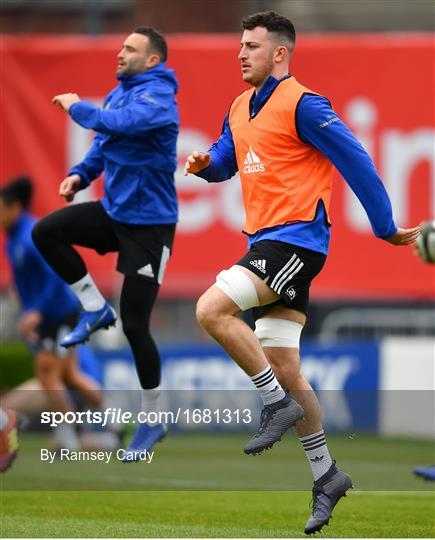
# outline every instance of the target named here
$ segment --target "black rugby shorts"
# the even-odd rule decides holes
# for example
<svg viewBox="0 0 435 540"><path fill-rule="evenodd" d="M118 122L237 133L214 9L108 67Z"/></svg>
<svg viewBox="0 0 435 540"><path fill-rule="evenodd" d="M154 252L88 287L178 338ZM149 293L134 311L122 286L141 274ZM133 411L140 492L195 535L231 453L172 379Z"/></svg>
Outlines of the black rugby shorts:
<svg viewBox="0 0 435 540"><path fill-rule="evenodd" d="M128 276L139 276L149 281L162 284L166 267L171 254L175 232L175 225L131 225L119 223L112 220L112 227L118 241L118 249L119 253L117 265L117 270L122 273Z"/></svg>
<svg viewBox="0 0 435 540"><path fill-rule="evenodd" d="M254 308L254 319L262 318L273 306L280 305L307 314L309 299L309 290L312 280L319 274L327 258L324 254L291 244L272 240L263 240L253 244L250 249L236 264L246 268L254 273L263 280L267 279L267 285L280 296L278 300L265 306Z"/></svg>
<svg viewBox="0 0 435 540"><path fill-rule="evenodd" d="M134 225L118 222L110 218L99 201L75 204L62 209L49 216L64 234L67 242L92 249L101 255L111 252L118 252L117 270L127 276L137 276L161 285L167 263L171 254L175 232L175 224Z"/></svg>
<svg viewBox="0 0 435 540"><path fill-rule="evenodd" d="M65 357L68 353L67 349L60 346L60 343L68 333L70 333L77 324L79 319L79 312L77 311L69 314L56 322L42 322L37 329L38 339L37 343L30 345L34 353L41 351L50 353L60 357Z"/></svg>

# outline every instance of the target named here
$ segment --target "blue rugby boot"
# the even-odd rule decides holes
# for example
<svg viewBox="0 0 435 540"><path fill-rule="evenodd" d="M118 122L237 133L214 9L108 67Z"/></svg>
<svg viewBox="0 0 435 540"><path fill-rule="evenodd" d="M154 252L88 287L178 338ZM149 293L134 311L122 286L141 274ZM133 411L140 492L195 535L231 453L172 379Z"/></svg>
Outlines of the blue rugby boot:
<svg viewBox="0 0 435 540"><path fill-rule="evenodd" d="M63 347L67 348L87 341L94 332L102 328L108 329L110 326L114 326L117 318L115 310L106 302L102 309L95 311L83 311L80 315L79 321L76 327L68 334L63 339L60 344Z"/></svg>
<svg viewBox="0 0 435 540"><path fill-rule="evenodd" d="M307 522L304 530L305 534L312 534L321 530L324 525L327 525L332 517L332 512L341 497L346 496L346 491L353 487L351 477L343 471L337 469L335 459L328 471L314 483L312 493L313 493L312 502L312 513Z"/></svg>
<svg viewBox="0 0 435 540"><path fill-rule="evenodd" d="M433 481L435 481L435 466L430 466L432 467L417 467L413 469L414 474L426 480Z"/></svg>
<svg viewBox="0 0 435 540"><path fill-rule="evenodd" d="M167 429L165 425L161 423L151 426L145 423L138 427L128 447L125 451L125 454L121 462L128 463L140 460L142 452L150 452L156 443L162 441L167 433Z"/></svg>

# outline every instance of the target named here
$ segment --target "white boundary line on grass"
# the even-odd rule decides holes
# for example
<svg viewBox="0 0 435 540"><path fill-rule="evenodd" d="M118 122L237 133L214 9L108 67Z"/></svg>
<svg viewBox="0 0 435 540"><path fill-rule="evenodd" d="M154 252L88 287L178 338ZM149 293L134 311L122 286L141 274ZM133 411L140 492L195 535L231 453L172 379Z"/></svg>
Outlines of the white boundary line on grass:
<svg viewBox="0 0 435 540"><path fill-rule="evenodd" d="M135 478L130 480L134 483L140 485L160 485L179 488L194 488L224 491L252 491L298 492L307 492L310 490L298 490L284 489L279 485L265 485L264 489L254 488L248 489L244 486L237 484L225 484L208 481L199 481L158 479ZM350 490L348 494L353 495L395 496L419 496L424 497L431 496L435 496L434 491L376 491ZM109 476L105 479L112 484L118 484L124 481L116 476Z"/></svg>

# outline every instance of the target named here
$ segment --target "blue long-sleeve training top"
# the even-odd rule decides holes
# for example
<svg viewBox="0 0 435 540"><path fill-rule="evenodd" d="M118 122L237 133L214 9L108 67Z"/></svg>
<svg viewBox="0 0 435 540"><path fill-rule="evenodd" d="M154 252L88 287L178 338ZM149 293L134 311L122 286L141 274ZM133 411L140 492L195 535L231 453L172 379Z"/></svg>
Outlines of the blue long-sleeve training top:
<svg viewBox="0 0 435 540"><path fill-rule="evenodd" d="M179 117L176 99L178 84L173 70L167 68L164 62L145 72L129 76L118 76L119 84L106 96L102 109L85 100L73 104L69 111L71 118L82 127L96 131L92 146L82 162L72 168L68 174L78 174L81 178L81 189L85 188L104 171L104 196L101 203L111 218L119 222L140 225L175 224L178 219L178 206L174 178L177 163L176 154L176 143L179 130Z"/></svg>
<svg viewBox="0 0 435 540"><path fill-rule="evenodd" d="M79 303L70 289L58 275L50 268L33 243L31 232L37 220L27 212L23 212L11 229L7 232L6 251L11 266L13 278L19 298L22 312L33 310L41 312L43 319L43 323L56 323L79 309Z"/></svg>
<svg viewBox="0 0 435 540"><path fill-rule="evenodd" d="M374 234L380 238L388 238L395 234L397 229L393 219L391 204L387 193L371 158L350 130L335 112L326 98L313 94L304 94L296 109L296 125L300 139L316 148L329 159L338 170L356 195L367 213ZM310 222L295 222L262 230L248 236L250 245L261 240L276 240L301 246L325 254L329 253L330 227L327 221L324 205L321 201L318 206L315 219ZM238 170L233 138L227 115L225 118L220 138L210 148L211 161L208 167L196 174L209 182L223 181L232 177ZM256 114L266 102L280 81L271 75L263 85L258 94L254 94L250 104L250 115Z"/></svg>

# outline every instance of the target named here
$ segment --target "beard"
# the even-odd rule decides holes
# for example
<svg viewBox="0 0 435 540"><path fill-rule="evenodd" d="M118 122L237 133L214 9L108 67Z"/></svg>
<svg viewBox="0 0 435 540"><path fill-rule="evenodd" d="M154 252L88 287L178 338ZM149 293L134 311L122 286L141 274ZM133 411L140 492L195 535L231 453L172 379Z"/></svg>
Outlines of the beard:
<svg viewBox="0 0 435 540"><path fill-rule="evenodd" d="M257 87L263 84L266 79L270 76L273 70L274 65L273 60L271 55L267 62L259 68L243 77L243 80L252 86Z"/></svg>

